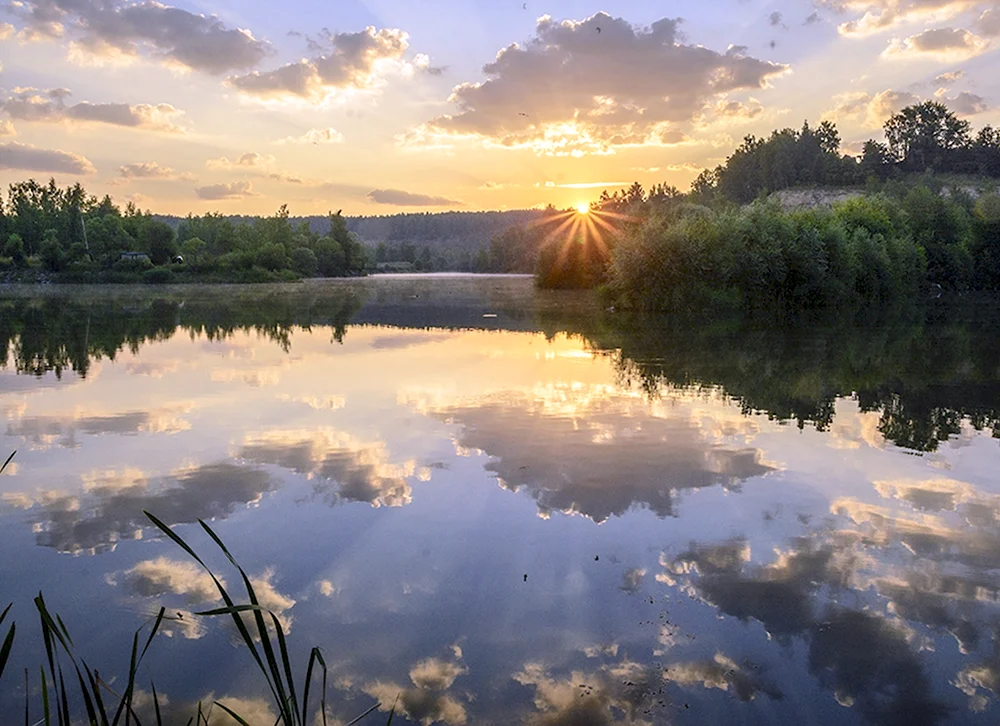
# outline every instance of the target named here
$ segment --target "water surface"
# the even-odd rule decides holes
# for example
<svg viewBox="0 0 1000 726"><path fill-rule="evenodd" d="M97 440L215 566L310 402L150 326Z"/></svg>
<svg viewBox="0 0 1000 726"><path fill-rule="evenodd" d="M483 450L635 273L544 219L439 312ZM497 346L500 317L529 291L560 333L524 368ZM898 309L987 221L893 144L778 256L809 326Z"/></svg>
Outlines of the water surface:
<svg viewBox="0 0 1000 726"><path fill-rule="evenodd" d="M1000 342L988 312L937 308L885 324L773 326L626 319L583 295L537 293L528 278L423 276L238 288L4 290L0 305L0 452L18 449L15 465L0 477L0 592L20 624L13 673L38 662L31 599L40 590L67 622L80 650L106 674L126 669L132 633L163 605L174 612L143 673L179 716L199 700L221 699L255 723L274 723L263 684L227 622L192 615L217 603L212 584L176 546L156 535L141 511L157 514L236 582L195 522L208 519L253 578L265 604L282 618L298 663L318 644L331 668L330 717L347 721L380 700L386 712L395 698L412 723L478 724L745 723L996 723L1000 672L997 632L1000 579ZM0 705L7 714L24 702L21 676L0 682Z"/></svg>

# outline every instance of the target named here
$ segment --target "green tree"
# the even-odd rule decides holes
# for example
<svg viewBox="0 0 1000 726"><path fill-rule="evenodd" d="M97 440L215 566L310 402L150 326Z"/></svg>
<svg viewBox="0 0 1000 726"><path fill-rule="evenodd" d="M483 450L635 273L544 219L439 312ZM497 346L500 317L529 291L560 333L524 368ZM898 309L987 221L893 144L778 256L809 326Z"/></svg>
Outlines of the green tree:
<svg viewBox="0 0 1000 726"><path fill-rule="evenodd" d="M177 253L174 230L165 222L150 219L142 226L140 242L147 251L154 265L161 265L169 263Z"/></svg>
<svg viewBox="0 0 1000 726"><path fill-rule="evenodd" d="M291 261L292 269L298 274L303 277L315 277L318 267L318 259L315 253L311 249L304 247L298 247L291 252Z"/></svg>
<svg viewBox="0 0 1000 726"><path fill-rule="evenodd" d="M44 234L42 242L40 246L40 254L46 269L53 272L57 272L62 269L64 262L64 256L58 238L58 232L54 229L48 229Z"/></svg>
<svg viewBox="0 0 1000 726"><path fill-rule="evenodd" d="M935 101L928 101L909 106L890 117L883 126L889 150L894 158L905 164L911 170L922 171L930 168L945 157L944 152L968 146L970 142L970 123L959 118L943 104Z"/></svg>
<svg viewBox="0 0 1000 726"><path fill-rule="evenodd" d="M3 256L12 258L13 263L17 266L22 266L25 261L25 253L23 241L19 234L14 233L8 236L2 251Z"/></svg>

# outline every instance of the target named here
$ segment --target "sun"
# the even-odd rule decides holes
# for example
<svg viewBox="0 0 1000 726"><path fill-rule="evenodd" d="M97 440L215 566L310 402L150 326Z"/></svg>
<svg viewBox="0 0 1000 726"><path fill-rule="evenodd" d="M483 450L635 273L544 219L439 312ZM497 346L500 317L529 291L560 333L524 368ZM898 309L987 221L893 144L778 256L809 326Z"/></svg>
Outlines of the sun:
<svg viewBox="0 0 1000 726"><path fill-rule="evenodd" d="M584 203L581 203L576 206L576 210L578 214L584 215L589 213L590 209L588 204Z"/></svg>

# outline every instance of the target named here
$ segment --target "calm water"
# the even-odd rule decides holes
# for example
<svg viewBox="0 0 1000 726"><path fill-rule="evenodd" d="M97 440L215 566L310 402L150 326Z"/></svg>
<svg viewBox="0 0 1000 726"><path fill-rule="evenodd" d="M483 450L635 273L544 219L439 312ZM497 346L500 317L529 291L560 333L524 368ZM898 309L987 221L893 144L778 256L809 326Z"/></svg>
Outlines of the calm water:
<svg viewBox="0 0 1000 726"><path fill-rule="evenodd" d="M0 477L0 601L12 601L19 626L15 660L0 686L0 710L20 719L24 665L40 662L31 598L40 590L67 622L80 651L105 674L123 673L133 633L163 605L184 617L167 622L139 679L167 696L174 717L199 700L221 699L254 723L273 724L263 683L227 621L190 614L217 605L211 582L177 546L156 536L141 512L146 508L170 524L237 584L194 520L209 519L289 630L296 663L318 644L331 667L330 716L347 721L380 700L422 724L801 723L996 723L1000 718L1000 440L1000 343L994 314L936 309L919 319L865 328L805 326L788 331L622 319L579 295L541 295L523 278L421 277L234 289L6 291L0 297L0 454L18 449L15 465Z"/></svg>

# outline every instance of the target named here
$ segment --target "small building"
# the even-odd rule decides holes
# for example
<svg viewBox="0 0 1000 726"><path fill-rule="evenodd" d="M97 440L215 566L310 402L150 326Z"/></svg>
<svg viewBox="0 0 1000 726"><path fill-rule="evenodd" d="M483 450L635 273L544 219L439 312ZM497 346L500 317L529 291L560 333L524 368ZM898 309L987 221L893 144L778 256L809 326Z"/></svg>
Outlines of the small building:
<svg viewBox="0 0 1000 726"><path fill-rule="evenodd" d="M123 261L128 261L132 262L145 263L151 262L149 257L146 253L140 252L123 252L120 259Z"/></svg>

